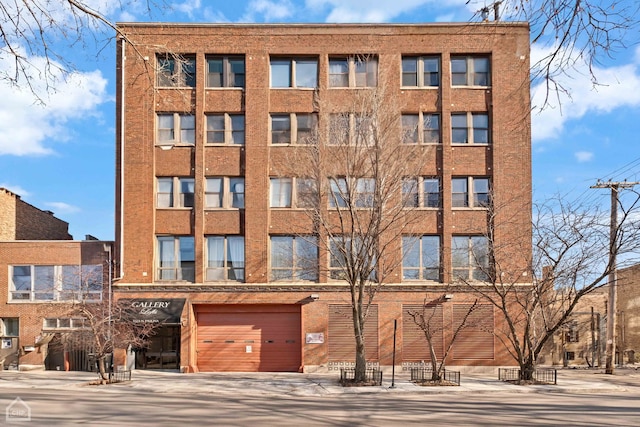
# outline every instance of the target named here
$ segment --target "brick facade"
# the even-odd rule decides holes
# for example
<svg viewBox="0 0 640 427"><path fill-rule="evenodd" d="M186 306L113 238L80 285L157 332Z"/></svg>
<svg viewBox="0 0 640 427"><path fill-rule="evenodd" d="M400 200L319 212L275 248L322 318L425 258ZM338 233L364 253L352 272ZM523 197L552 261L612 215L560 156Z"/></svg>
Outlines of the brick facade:
<svg viewBox="0 0 640 427"><path fill-rule="evenodd" d="M43 300L21 300L11 297L12 270L13 266L62 266L99 265L103 266L104 280L105 284L108 270L108 255L104 249L104 243L111 245L111 242L93 241L26 241L0 242L0 315L2 319L17 318L19 325L19 335L10 348L0 350L0 359L4 359L4 366L8 367L17 362L15 355L19 355L19 365L23 367L28 366L44 366L47 355L47 345L41 346L42 340L50 334L69 332L63 329L57 331L45 328L44 318L68 318L72 303ZM46 290L53 294L54 290Z"/></svg>
<svg viewBox="0 0 640 427"><path fill-rule="evenodd" d="M378 344L378 363L384 367L392 364L393 321L403 318L403 305L438 299L451 290L451 242L454 235L476 234L487 230L487 210L451 208L452 176L490 177L495 204L518 203L508 222L498 217L494 226L498 240L522 239L522 248L530 247L531 178L529 64L529 32L526 24L499 23L410 25L256 25L140 24L118 24L128 41L119 40L117 72L118 141L116 171L116 246L120 268L115 298L185 298L187 302L181 325L180 367L186 371L198 371L197 338L197 310L211 304L241 305L272 304L299 305L303 334L323 332L328 337L329 307L333 304L349 304L349 294L344 284L321 275L318 282L269 282L269 235L291 233L292 224L305 224L299 209L279 210L269 208L269 178L285 148L270 145L270 113L318 113L322 122L328 111L317 111L318 97L337 109L353 96L353 89L329 88L329 58L358 54L374 55L378 58L379 78L390 89L404 112L437 112L440 116L441 143L434 147L421 173L441 179L442 208L417 211L420 218L412 232L439 235L442 242L442 281L404 282L399 279L385 285L373 302L378 305ZM205 280L207 235L244 235L245 283ZM159 280L157 236L193 236L195 265L194 282ZM270 58L312 57L317 59L317 89L274 89L270 87ZM205 180L207 176L245 177L245 209L205 209ZM193 88L168 88L156 87L156 57L169 52L195 58L195 84ZM246 83L243 88L206 88L206 55L230 55L244 57ZM451 113L482 112L489 116L491 144L465 145L451 144ZM157 140L157 113L190 113L195 117L195 144L160 147ZM245 145L205 145L207 114L245 114ZM407 56L435 55L440 63L440 84L433 88L402 88L402 57ZM491 82L490 86L452 87L451 57L482 55L490 58ZM195 190L193 208L156 209L157 177L193 177ZM331 369L327 342L305 345L303 339L301 370ZM465 366L501 366L515 363L495 338L495 354L490 358L451 358L447 364ZM444 322L450 322L454 304L473 301L473 296L457 288L453 300L443 303ZM404 346L400 327L397 348ZM327 255L320 253L320 263L328 262ZM398 364L404 363L401 353L395 358ZM527 259L531 253L524 253L517 259ZM502 321L496 316L496 329ZM445 330L443 340L451 334Z"/></svg>
<svg viewBox="0 0 640 427"><path fill-rule="evenodd" d="M0 241L23 240L71 240L72 236L68 232L68 223L55 217L51 211L43 211L21 200L20 196L0 187Z"/></svg>

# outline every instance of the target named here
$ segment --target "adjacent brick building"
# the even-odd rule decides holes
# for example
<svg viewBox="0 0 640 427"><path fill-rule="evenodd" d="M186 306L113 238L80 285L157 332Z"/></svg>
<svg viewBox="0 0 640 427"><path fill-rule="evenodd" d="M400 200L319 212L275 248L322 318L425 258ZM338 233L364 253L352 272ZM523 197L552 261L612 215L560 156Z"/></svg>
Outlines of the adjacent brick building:
<svg viewBox="0 0 640 427"><path fill-rule="evenodd" d="M405 258L395 280L386 282L374 299L366 329L367 360L384 367L393 364L394 324L397 320L396 363L405 367L430 360L424 338L407 314L425 301L437 301L436 317L441 324L437 351L441 354L452 333L452 328L476 298L461 287L452 286L455 273L476 277L474 256L486 249L488 195L495 204L515 203L518 208L493 223L498 241L521 239L524 253L509 262L530 257L531 167L530 145L529 28L520 23L393 25L285 25L120 23L118 48L116 246L120 264L114 297L132 299L149 321L157 321L164 308L181 314L162 325L148 349L138 351L136 362L139 367L179 368L185 371L305 371L338 369L353 362L354 350L349 293L343 282L323 273L333 265L322 245L311 251L294 227L306 207L299 202L305 170L284 181L274 173L275 160L284 158L310 134L322 128L358 92L384 83L401 107L396 111L398 135L416 126L406 144L422 146L430 153L418 178L421 190L415 197L419 220L411 235L419 235L421 256L409 257L401 241L396 242L397 256ZM501 316L488 304L475 313L482 318L462 333L447 361L449 366L498 366L515 364L492 330L502 328ZM315 274L299 273L299 255L314 252L319 266ZM281 256L282 247L291 252L288 260Z"/></svg>
<svg viewBox="0 0 640 427"><path fill-rule="evenodd" d="M94 240L74 241L68 231L68 223L57 218L49 211L43 211L21 200L19 196L5 189L0 189L0 364L5 368L44 367L52 369L87 369L86 357L76 358L70 361L69 354L64 348L55 346L62 335L83 327L83 320L69 317L71 304L82 301L101 302L103 297L103 286L108 276L108 264L113 242L103 242Z"/></svg>

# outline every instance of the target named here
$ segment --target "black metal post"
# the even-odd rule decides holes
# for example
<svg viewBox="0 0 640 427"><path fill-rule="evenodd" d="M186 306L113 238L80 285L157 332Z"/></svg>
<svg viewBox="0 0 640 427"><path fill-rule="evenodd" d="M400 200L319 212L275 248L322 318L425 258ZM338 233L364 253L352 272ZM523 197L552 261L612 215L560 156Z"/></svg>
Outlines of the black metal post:
<svg viewBox="0 0 640 427"><path fill-rule="evenodd" d="M392 367L392 382L390 388L395 388L395 366L396 346L396 339L397 323L397 319L394 319L394 327L393 342L393 346Z"/></svg>

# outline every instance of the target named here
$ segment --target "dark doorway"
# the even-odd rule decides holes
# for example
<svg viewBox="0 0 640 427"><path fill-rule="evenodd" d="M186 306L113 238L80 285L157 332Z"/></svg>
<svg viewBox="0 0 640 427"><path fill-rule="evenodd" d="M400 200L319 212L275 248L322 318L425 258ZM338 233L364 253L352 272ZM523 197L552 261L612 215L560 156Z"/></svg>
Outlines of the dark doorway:
<svg viewBox="0 0 640 427"><path fill-rule="evenodd" d="M136 369L179 369L180 365L180 325L164 325L155 330L155 334L149 338L149 347L136 350Z"/></svg>

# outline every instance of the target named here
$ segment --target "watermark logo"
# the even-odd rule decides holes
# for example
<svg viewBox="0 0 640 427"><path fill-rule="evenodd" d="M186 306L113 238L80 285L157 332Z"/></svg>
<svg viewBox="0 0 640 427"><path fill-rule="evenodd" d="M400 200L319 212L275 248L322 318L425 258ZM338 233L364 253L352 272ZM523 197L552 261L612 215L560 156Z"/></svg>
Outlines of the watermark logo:
<svg viewBox="0 0 640 427"><path fill-rule="evenodd" d="M31 421L31 409L28 404L23 401L20 397L16 397L7 407L5 411L6 413L6 422L9 423Z"/></svg>

